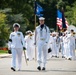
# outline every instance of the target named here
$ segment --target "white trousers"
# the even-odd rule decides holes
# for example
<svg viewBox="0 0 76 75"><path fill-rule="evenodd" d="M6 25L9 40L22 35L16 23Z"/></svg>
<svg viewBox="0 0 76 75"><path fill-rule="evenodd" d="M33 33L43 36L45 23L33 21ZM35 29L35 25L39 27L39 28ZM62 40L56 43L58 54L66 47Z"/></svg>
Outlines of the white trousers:
<svg viewBox="0 0 76 75"><path fill-rule="evenodd" d="M65 56L64 44L62 42L61 44L61 52L62 56Z"/></svg>
<svg viewBox="0 0 76 75"><path fill-rule="evenodd" d="M56 43L53 43L52 46L52 56L56 56L57 52L57 48Z"/></svg>
<svg viewBox="0 0 76 75"><path fill-rule="evenodd" d="M60 56L59 55L60 44L56 44L57 48L56 46L57 49L56 50L56 56Z"/></svg>
<svg viewBox="0 0 76 75"><path fill-rule="evenodd" d="M34 54L33 46L27 46L26 54L26 58L30 58L28 59L31 60L33 59L33 52Z"/></svg>
<svg viewBox="0 0 76 75"><path fill-rule="evenodd" d="M21 69L22 57L22 50L23 52L22 48L20 49L11 49L12 53L12 60L11 67L17 68L16 67L16 59L17 57L18 65L18 69Z"/></svg>
<svg viewBox="0 0 76 75"><path fill-rule="evenodd" d="M39 42L38 44L37 55L38 66L41 66L41 62L42 63L42 67L45 67L47 56L47 45L49 44L45 44L44 40L43 42Z"/></svg>

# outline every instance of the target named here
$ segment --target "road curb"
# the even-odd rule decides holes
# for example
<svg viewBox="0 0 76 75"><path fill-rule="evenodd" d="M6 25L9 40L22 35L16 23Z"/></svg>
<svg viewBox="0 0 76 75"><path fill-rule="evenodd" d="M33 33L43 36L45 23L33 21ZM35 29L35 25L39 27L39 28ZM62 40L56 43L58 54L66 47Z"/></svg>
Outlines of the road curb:
<svg viewBox="0 0 76 75"><path fill-rule="evenodd" d="M11 57L11 54L2 54L1 53L0 58L6 58Z"/></svg>

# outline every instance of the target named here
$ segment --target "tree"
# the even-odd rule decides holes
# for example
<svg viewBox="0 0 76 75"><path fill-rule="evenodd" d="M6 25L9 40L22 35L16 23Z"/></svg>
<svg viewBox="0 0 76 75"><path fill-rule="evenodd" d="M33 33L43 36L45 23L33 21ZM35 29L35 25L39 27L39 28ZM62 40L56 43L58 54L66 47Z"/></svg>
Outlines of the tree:
<svg viewBox="0 0 76 75"><path fill-rule="evenodd" d="M64 9L64 13L69 23L69 24L73 24L76 25L75 16L76 2L75 4L76 0L36 0L43 8L44 10L44 12L41 12L45 15L44 16L46 19L45 23L51 28L57 29L56 28L56 22L57 12L56 14L57 8L61 10L62 6ZM8 13L8 17L12 17L10 18L16 17L16 15L22 14L22 17L24 21L23 22L25 21L25 23L19 23L23 26L25 25L25 29L24 28L24 27L21 28L21 30L28 30L29 29L33 30L34 28L34 2L35 0L0 0L0 9L9 8L11 8L12 12L10 13L12 14ZM11 23L8 25L12 25L14 21L9 21L10 19L7 20ZM38 16L37 18L37 25L38 23ZM19 17L20 19L20 16Z"/></svg>
<svg viewBox="0 0 76 75"><path fill-rule="evenodd" d="M5 43L8 39L9 32L9 28L7 24L6 23L6 15L4 13L0 13L0 48L2 45L3 47Z"/></svg>

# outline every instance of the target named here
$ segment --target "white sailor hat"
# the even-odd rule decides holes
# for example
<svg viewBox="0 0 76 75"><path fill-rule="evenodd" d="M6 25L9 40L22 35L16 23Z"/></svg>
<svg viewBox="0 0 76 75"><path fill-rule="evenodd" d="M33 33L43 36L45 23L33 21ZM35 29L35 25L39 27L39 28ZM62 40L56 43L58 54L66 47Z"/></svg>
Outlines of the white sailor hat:
<svg viewBox="0 0 76 75"><path fill-rule="evenodd" d="M55 30L53 33L52 31L52 34L56 34Z"/></svg>
<svg viewBox="0 0 76 75"><path fill-rule="evenodd" d="M27 34L31 33L32 35L32 31L29 30L25 33Z"/></svg>
<svg viewBox="0 0 76 75"><path fill-rule="evenodd" d="M19 23L15 23L14 22L13 27L18 26L20 29L20 24Z"/></svg>
<svg viewBox="0 0 76 75"><path fill-rule="evenodd" d="M45 20L45 18L44 17L40 17L39 20Z"/></svg>
<svg viewBox="0 0 76 75"><path fill-rule="evenodd" d="M70 34L70 31L65 31L66 34Z"/></svg>

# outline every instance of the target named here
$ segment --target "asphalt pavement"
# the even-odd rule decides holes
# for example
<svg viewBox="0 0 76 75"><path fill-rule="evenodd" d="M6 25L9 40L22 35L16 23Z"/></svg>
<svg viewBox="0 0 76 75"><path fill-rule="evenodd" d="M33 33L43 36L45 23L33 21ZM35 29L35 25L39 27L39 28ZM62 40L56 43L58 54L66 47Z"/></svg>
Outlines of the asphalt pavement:
<svg viewBox="0 0 76 75"><path fill-rule="evenodd" d="M76 75L76 60L66 60L65 58L61 58L61 56L58 58L52 57L54 58L47 59L46 70L44 71L38 71L37 68L37 61L33 60L26 62L29 64L27 65L25 61L24 55L23 54L22 61L22 66L21 71L18 71L17 68L15 72L10 69L11 63L11 55L9 54L3 54L5 55L0 55L0 75Z"/></svg>

